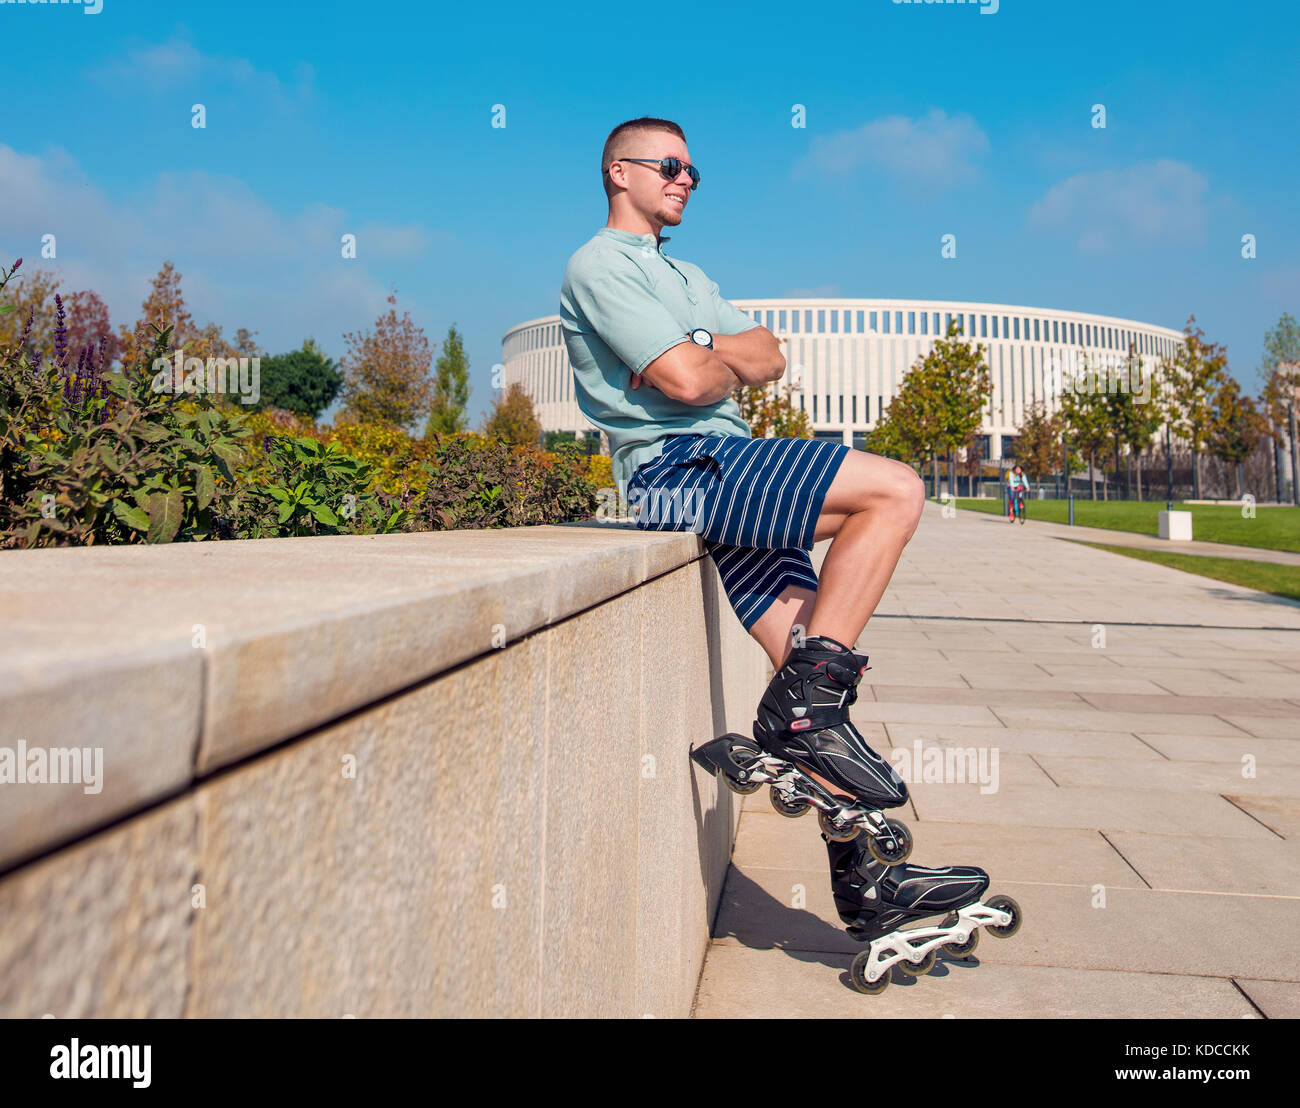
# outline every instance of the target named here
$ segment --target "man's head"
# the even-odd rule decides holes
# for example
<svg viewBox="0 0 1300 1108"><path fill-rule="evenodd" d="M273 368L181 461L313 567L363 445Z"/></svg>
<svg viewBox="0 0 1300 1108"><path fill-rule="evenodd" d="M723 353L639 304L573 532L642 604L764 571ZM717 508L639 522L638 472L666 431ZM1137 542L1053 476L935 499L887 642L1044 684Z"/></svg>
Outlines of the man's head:
<svg viewBox="0 0 1300 1108"><path fill-rule="evenodd" d="M619 124L607 138L602 155L602 178L612 214L627 222L648 224L656 235L664 225L677 226L691 191L691 180L685 167L670 181L660 172L659 163L664 158L675 158L685 166L691 164L684 133L679 125L665 119L642 117ZM627 161L632 158L648 159L644 161Z"/></svg>

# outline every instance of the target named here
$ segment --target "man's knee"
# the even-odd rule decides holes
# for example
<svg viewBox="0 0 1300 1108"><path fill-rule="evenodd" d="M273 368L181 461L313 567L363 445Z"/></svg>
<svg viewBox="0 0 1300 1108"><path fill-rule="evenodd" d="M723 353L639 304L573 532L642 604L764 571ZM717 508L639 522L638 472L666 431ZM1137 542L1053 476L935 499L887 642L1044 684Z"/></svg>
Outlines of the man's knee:
<svg viewBox="0 0 1300 1108"><path fill-rule="evenodd" d="M919 520L925 501L925 483L910 466L895 460L881 458L869 493L872 507L884 510L893 515L910 520L913 524Z"/></svg>

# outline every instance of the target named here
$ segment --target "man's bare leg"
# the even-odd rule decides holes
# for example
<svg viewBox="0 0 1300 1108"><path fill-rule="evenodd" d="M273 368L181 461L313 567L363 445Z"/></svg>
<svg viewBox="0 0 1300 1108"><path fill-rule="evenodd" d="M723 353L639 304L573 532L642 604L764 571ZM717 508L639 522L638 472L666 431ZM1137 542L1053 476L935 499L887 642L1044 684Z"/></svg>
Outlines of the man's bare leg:
<svg viewBox="0 0 1300 1108"><path fill-rule="evenodd" d="M817 593L810 589L790 585L785 587L779 596L750 628L750 632L768 654L774 671L779 670L791 648L793 628L797 625L806 629L812 614Z"/></svg>
<svg viewBox="0 0 1300 1108"><path fill-rule="evenodd" d="M924 504L924 484L909 465L854 449L843 461L827 493L817 527L816 539L835 535L821 567L815 605L807 627L807 635L826 635L852 649L880 601L904 548L916 530Z"/></svg>
<svg viewBox="0 0 1300 1108"><path fill-rule="evenodd" d="M775 671L780 668L792 646L792 632L797 625L805 636L824 634L853 649L875 609L906 545L917 527L924 502L924 485L909 466L855 449L842 463L824 501L815 532L815 541L833 538L820 574L818 591L788 585L749 630L767 653ZM815 773L811 776L833 792L838 789Z"/></svg>
<svg viewBox="0 0 1300 1108"><path fill-rule="evenodd" d="M852 649L875 610L905 545L917 528L924 500L924 484L907 465L854 449L843 461L827 494L815 529L815 540L833 539L822 566L818 591L788 585L749 630L766 651L775 670L780 668L792 645L792 629L798 624L806 635L827 635Z"/></svg>

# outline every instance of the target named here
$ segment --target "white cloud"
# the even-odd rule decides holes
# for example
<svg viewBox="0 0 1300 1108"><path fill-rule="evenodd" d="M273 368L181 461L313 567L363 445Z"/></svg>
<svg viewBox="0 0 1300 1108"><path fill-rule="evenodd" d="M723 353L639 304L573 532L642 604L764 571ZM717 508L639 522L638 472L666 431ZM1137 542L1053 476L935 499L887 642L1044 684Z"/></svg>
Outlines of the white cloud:
<svg viewBox="0 0 1300 1108"><path fill-rule="evenodd" d="M286 213L273 208L244 180L200 172L162 173L146 191L128 201L111 197L92 183L78 165L62 150L35 157L0 145L0 251L6 265L22 255L26 271L41 267L55 272L67 290L91 288L109 305L114 325L135 320L152 278L167 259L181 272L187 304L199 325L216 320L230 337L241 326L259 331L260 340L274 350L289 349L311 333L328 349L341 350L342 332L369 324L386 308L389 280L374 277L373 265L435 249L445 254L454 237L418 227L358 221L338 209L314 203ZM357 234L357 259L341 258L342 234ZM57 236L57 260L39 257L44 234Z"/></svg>
<svg viewBox="0 0 1300 1108"><path fill-rule="evenodd" d="M940 109L932 109L923 117L915 120L896 115L875 120L857 129L813 139L810 152L795 169L798 175L813 174L844 175L863 167L880 170L904 182L946 186L966 185L980 176L977 160L987 153L990 146L987 136L971 117L964 115L949 116Z"/></svg>
<svg viewBox="0 0 1300 1108"><path fill-rule="evenodd" d="M111 89L135 89L142 85L154 93L172 89L211 87L215 83L221 87L234 86L255 96L263 106L283 111L291 111L311 101L315 91L314 68L302 61L295 65L291 83L287 83L273 72L259 68L246 58L203 54L182 30L165 41L140 43L101 65L91 67L85 74L92 81Z"/></svg>
<svg viewBox="0 0 1300 1108"><path fill-rule="evenodd" d="M1065 231L1073 236L1081 253L1100 254L1122 249L1126 242L1136 240L1171 243L1204 241L1206 234L1208 181L1204 175L1187 165L1167 158L1118 170L1111 169L1077 174L1055 184L1031 209L1027 217L1030 228Z"/></svg>

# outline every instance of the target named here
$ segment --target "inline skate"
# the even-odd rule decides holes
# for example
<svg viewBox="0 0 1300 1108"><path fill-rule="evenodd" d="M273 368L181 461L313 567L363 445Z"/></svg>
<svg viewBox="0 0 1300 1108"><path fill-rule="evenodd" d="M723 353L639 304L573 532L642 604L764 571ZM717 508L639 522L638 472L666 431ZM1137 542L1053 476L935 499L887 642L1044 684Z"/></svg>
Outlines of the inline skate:
<svg viewBox="0 0 1300 1108"><path fill-rule="evenodd" d="M869 995L880 995L889 984L891 966L897 964L902 972L918 978L934 968L939 948L952 958L968 958L977 947L981 926L999 938L1014 936L1023 919L1020 907L1013 898L998 895L980 903L990 881L986 872L975 866L952 866L932 869L908 864L890 868L868 856L857 843L826 839L830 864L832 891L836 909L849 934L857 941L871 944L854 958L849 973L854 989ZM899 930L904 925L939 915L945 916L939 924Z"/></svg>
<svg viewBox="0 0 1300 1108"><path fill-rule="evenodd" d="M735 792L751 793L763 784L771 785L770 800L780 814L796 818L816 806L823 834L834 841L850 841L866 830L868 852L883 865L900 865L911 854L912 838L904 823L884 817L881 810L907 803L907 787L891 766L865 742L849 719L847 707L856 701L858 684L869 659L826 636L812 636L792 650L762 696L751 740L732 733L713 740L691 754L702 767L721 773ZM809 775L816 773L849 796L838 795Z"/></svg>

